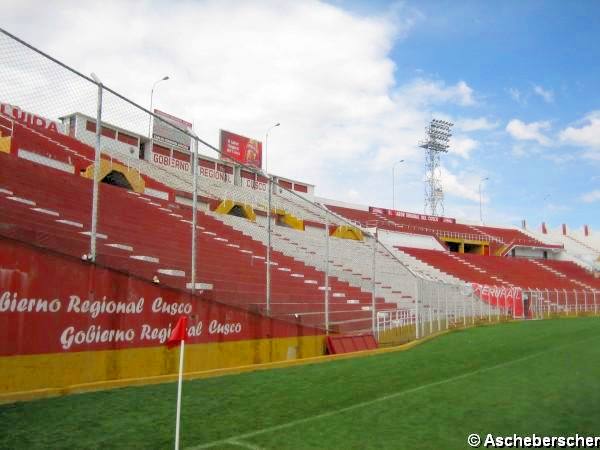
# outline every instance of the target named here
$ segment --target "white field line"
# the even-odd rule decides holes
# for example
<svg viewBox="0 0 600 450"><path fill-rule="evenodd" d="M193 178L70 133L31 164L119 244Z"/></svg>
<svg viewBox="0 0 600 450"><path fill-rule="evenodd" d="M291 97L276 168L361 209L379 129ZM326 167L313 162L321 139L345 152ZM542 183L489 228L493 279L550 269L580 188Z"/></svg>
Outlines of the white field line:
<svg viewBox="0 0 600 450"><path fill-rule="evenodd" d="M224 442L230 444L234 445L251 450L263 450L262 448L251 444L246 442L235 439L230 439Z"/></svg>
<svg viewBox="0 0 600 450"><path fill-rule="evenodd" d="M599 335L595 337L551 348L519 358L511 360L492 366L479 369L459 375L442 380L426 384L402 391L359 403L346 407L311 416L266 428L211 442L192 447L187 447L186 450L196 450L210 448L223 443L238 441L259 435L292 427L297 425L343 413L401 397L406 395L467 378L474 375L487 372L514 364L532 359L541 355L590 340L598 339Z"/></svg>

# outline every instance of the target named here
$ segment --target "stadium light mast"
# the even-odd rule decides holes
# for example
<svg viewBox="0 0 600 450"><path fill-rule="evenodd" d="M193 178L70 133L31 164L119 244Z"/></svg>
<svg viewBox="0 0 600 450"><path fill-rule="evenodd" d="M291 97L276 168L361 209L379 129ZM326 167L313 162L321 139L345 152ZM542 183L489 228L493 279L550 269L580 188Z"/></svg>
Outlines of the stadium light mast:
<svg viewBox="0 0 600 450"><path fill-rule="evenodd" d="M440 157L442 153L448 153L449 141L452 135L451 131L452 123L443 120L433 119L425 129L427 135L425 140L419 143L419 147L424 148L426 153L425 160L425 193L424 210L434 216L444 215L444 196L441 179L441 170Z"/></svg>

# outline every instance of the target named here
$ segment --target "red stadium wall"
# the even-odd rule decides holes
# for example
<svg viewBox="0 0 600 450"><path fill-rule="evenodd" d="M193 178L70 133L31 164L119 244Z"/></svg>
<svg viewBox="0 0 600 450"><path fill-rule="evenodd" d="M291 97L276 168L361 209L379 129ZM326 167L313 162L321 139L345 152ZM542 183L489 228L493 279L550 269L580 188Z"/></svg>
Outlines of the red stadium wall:
<svg viewBox="0 0 600 450"><path fill-rule="evenodd" d="M190 338L186 347L186 373L320 355L324 354L324 338L320 330L268 318L252 312L217 303L210 299L212 292L206 292L194 298L188 293L161 287L113 270L96 266L0 237L0 401L42 395L92 383L109 386L114 381L131 380L135 382L176 373L178 352L163 345L180 314L188 315L188 331Z"/></svg>

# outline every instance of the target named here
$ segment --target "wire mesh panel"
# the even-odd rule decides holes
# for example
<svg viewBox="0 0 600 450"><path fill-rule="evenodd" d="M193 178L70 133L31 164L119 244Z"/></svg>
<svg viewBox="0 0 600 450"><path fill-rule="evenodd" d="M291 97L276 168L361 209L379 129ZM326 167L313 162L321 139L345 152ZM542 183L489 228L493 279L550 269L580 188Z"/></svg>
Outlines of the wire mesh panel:
<svg viewBox="0 0 600 450"><path fill-rule="evenodd" d="M12 167L12 173L2 177L4 186L15 181L15 194L22 204L29 203L28 215L21 213L20 224L15 217L10 226L28 228L37 223L37 235L45 226L48 234L65 238L65 245L58 245L58 238L46 239L46 245L54 250L69 252L73 255L172 286L185 288L190 272L191 212L175 202L175 197L170 178L178 178L140 156L147 142L144 137L151 116L142 108L100 84L99 80L84 75L3 32L0 36L0 96L2 121L11 128L9 151L15 157L4 164L4 168ZM43 246L44 240L35 239L36 243ZM190 168L188 148L186 165Z"/></svg>
<svg viewBox="0 0 600 450"><path fill-rule="evenodd" d="M91 226L92 185L72 178L84 167L93 161L93 152L82 154L68 147L69 139L64 134L64 123L59 120L66 112L79 110L94 114L97 108L97 88L93 83L4 33L0 33L0 119L4 126L0 132L4 153L14 153L15 159L6 161L3 165L2 188L10 193L3 216L10 223L11 233L15 233L18 227L33 238L31 242L46 248L55 249L64 245L65 250L78 257L89 251L89 235ZM68 207L81 199L77 209ZM60 192L59 199L53 192Z"/></svg>
<svg viewBox="0 0 600 450"><path fill-rule="evenodd" d="M316 202L311 194L294 191L286 182L259 169L225 159L218 150L194 134L192 124L165 113L150 111L101 83L101 78L84 75L0 30L0 133L11 140L8 153L13 157L3 167L1 203L5 205L2 234L128 273L159 284L189 291L212 290L214 300L248 308L285 320L325 329L329 333L375 333L382 342L396 343L437 333L451 328L501 320L508 312L499 304L483 300L457 280L443 274L418 270L405 252L383 242L378 232L389 223L359 223L345 218ZM590 312L592 295L573 293L561 298L567 311ZM544 300L536 300L536 312L547 302L562 307L552 301L552 293L544 293ZM19 179L17 173L27 173L30 180Z"/></svg>

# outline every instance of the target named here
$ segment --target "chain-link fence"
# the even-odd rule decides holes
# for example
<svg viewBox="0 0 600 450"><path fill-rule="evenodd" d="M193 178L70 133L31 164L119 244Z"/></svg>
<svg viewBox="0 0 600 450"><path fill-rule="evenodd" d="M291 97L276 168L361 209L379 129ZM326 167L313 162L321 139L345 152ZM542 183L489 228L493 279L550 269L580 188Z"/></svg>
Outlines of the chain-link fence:
<svg viewBox="0 0 600 450"><path fill-rule="evenodd" d="M346 219L263 171L222 159L219 150L195 135L191 125L165 114L152 112L102 84L95 74L87 77L0 29L0 139L11 140L0 149L14 157L2 164L3 211L1 234L44 248L57 251L188 292L212 290L213 300L252 309L285 320L341 333L375 332L382 343L398 343L452 328L502 320L513 314L507 307L483 301L462 283L413 271L405 254L378 240L378 223L357 223ZM535 314L541 316L549 294L531 293ZM589 311L590 297L584 297L585 311Z"/></svg>

